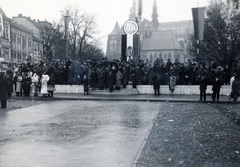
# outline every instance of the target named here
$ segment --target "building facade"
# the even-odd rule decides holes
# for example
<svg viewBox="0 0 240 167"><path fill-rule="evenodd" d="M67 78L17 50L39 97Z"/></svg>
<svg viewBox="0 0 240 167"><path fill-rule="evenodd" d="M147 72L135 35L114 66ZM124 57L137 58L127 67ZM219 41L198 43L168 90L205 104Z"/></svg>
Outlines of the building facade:
<svg viewBox="0 0 240 167"><path fill-rule="evenodd" d="M0 7L0 67L3 71L12 70L14 69L22 63L26 63L29 60L32 64L37 63L44 59L43 48L44 42L41 38L41 29L45 26L51 26L51 23L44 21L37 21L33 20L29 17L25 17L20 14L18 16L11 19L7 17L3 10Z"/></svg>

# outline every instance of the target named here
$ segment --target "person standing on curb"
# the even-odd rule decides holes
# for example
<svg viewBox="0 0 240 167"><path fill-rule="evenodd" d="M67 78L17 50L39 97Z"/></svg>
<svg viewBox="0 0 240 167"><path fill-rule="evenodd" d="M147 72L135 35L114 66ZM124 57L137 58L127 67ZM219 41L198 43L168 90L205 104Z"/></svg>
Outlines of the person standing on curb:
<svg viewBox="0 0 240 167"><path fill-rule="evenodd" d="M207 83L207 79L205 75L204 74L200 74L200 77L197 79L199 79L199 83L200 97L200 101L204 100L205 101L206 101L206 97Z"/></svg>
<svg viewBox="0 0 240 167"><path fill-rule="evenodd" d="M17 76L16 87L16 96L22 96L22 78L23 80L21 73L22 72L18 72Z"/></svg>
<svg viewBox="0 0 240 167"><path fill-rule="evenodd" d="M231 91L232 89L232 94L234 101L238 101L237 100L239 96L239 77L240 76L236 75L234 81L233 80Z"/></svg>
<svg viewBox="0 0 240 167"><path fill-rule="evenodd" d="M54 91L56 90L55 87L55 76L52 72L49 77L49 79L47 83L48 97L53 97Z"/></svg>
<svg viewBox="0 0 240 167"><path fill-rule="evenodd" d="M47 97L48 93L47 88L47 83L49 79L49 76L45 73L44 73L41 78L41 94L43 94L42 97Z"/></svg>
<svg viewBox="0 0 240 167"><path fill-rule="evenodd" d="M34 73L32 77L33 88L34 96L35 97L39 96L38 95L39 87L39 77L37 73Z"/></svg>
<svg viewBox="0 0 240 167"><path fill-rule="evenodd" d="M115 90L118 90L119 91L121 86L122 74L119 69L116 74L116 83Z"/></svg>
<svg viewBox="0 0 240 167"><path fill-rule="evenodd" d="M155 71L152 76L152 79L153 87L155 95L160 95L160 80L159 73L158 75Z"/></svg>
<svg viewBox="0 0 240 167"><path fill-rule="evenodd" d="M110 69L108 76L107 75L108 81L108 85L110 92L111 94L112 92L114 87L115 77Z"/></svg>
<svg viewBox="0 0 240 167"><path fill-rule="evenodd" d="M213 84L212 89L213 93L212 91L212 101L215 101L217 98L217 101L219 101L220 91L221 85L222 87L222 82L217 74L215 77L215 80L213 80Z"/></svg>
<svg viewBox="0 0 240 167"><path fill-rule="evenodd" d="M88 78L86 74L84 74L83 79L84 95L87 94L88 96L89 88L89 82Z"/></svg>
<svg viewBox="0 0 240 167"><path fill-rule="evenodd" d="M232 87L233 81L234 81L237 74L235 73L234 72L232 78L231 76L229 83L230 81L230 92L229 99L230 101L232 97L233 99L233 94Z"/></svg>
<svg viewBox="0 0 240 167"><path fill-rule="evenodd" d="M4 74L0 69L0 96L1 104L1 108L5 108L7 107L8 91L8 85L7 80L4 76Z"/></svg>
<svg viewBox="0 0 240 167"><path fill-rule="evenodd" d="M170 75L169 81L169 85L170 95L172 96L174 92L176 84L176 78L172 72Z"/></svg>

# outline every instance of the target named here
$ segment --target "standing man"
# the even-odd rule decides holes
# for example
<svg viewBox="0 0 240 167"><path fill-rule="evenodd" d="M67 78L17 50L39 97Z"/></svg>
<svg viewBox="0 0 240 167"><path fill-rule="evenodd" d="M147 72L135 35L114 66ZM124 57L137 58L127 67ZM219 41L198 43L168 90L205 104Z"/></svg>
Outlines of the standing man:
<svg viewBox="0 0 240 167"><path fill-rule="evenodd" d="M204 98L204 101L206 101L206 96L207 84L207 80L206 76L202 73L198 79L199 79L199 84L200 96L200 100L201 102Z"/></svg>
<svg viewBox="0 0 240 167"><path fill-rule="evenodd" d="M222 85L222 81L220 79L218 75L216 75L215 78L215 80L213 80L213 84L212 91L213 91L212 96L212 101L215 101L217 97L217 101L219 101L219 99L220 89Z"/></svg>
<svg viewBox="0 0 240 167"><path fill-rule="evenodd" d="M1 108L5 108L7 107L8 91L8 85L7 80L4 76L4 74L0 69L0 96L1 104Z"/></svg>
<svg viewBox="0 0 240 167"><path fill-rule="evenodd" d="M153 72L152 79L153 87L155 95L160 95L160 79L159 74L158 74L155 72Z"/></svg>
<svg viewBox="0 0 240 167"><path fill-rule="evenodd" d="M114 85L115 79L115 77L111 70L110 69L108 76L107 75L108 81L108 85L110 92L111 93L112 93Z"/></svg>

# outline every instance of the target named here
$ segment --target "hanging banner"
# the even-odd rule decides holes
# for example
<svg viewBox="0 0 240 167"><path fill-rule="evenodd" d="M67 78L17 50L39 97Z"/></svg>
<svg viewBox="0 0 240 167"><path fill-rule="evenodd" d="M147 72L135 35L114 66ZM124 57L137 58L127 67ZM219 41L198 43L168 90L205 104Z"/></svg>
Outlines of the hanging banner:
<svg viewBox="0 0 240 167"><path fill-rule="evenodd" d="M197 40L203 40L204 26L204 17L205 7L200 7L202 8L192 8L193 22L194 26L195 38Z"/></svg>
<svg viewBox="0 0 240 167"><path fill-rule="evenodd" d="M0 16L0 36L2 37L4 33L3 34L4 28L3 19L3 15L1 11Z"/></svg>

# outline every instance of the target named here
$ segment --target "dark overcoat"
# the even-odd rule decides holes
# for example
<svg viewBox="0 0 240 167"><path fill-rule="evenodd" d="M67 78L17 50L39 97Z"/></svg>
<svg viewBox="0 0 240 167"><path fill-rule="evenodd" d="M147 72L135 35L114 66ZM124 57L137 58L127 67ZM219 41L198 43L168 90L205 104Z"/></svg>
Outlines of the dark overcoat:
<svg viewBox="0 0 240 167"><path fill-rule="evenodd" d="M153 89L160 89L160 76L159 75L154 73L152 76Z"/></svg>
<svg viewBox="0 0 240 167"><path fill-rule="evenodd" d="M199 77L199 90L202 91L206 91L207 87L207 82L208 82L206 77L205 76L203 77Z"/></svg>
<svg viewBox="0 0 240 167"><path fill-rule="evenodd" d="M0 75L0 101L5 100L9 99L8 98L8 83L6 78Z"/></svg>
<svg viewBox="0 0 240 167"><path fill-rule="evenodd" d="M115 76L112 74L108 74L108 78L107 76L108 80L108 87L113 89L114 84L115 80Z"/></svg>
<svg viewBox="0 0 240 167"><path fill-rule="evenodd" d="M216 92L220 92L220 89L222 85L222 81L220 79L216 79L214 81L213 80L212 91Z"/></svg>

